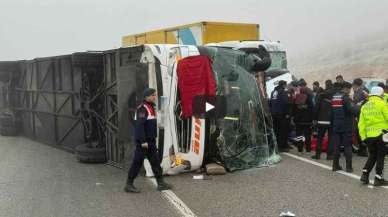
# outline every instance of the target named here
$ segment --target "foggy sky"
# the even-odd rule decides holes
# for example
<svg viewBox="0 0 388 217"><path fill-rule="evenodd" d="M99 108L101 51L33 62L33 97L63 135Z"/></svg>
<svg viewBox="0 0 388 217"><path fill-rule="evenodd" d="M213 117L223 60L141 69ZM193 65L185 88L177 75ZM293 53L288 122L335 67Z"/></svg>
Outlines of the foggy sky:
<svg viewBox="0 0 388 217"><path fill-rule="evenodd" d="M280 40L286 45L289 57L294 58L314 48L328 46L334 42L349 41L373 32L388 30L388 1L384 0L273 0L145 0L138 1L128 0L18 0L0 0L0 60L29 59L39 57L66 54L79 51L94 50L103 50L120 47L120 37L124 35L201 21L216 21L257 23L261 25L261 39Z"/></svg>

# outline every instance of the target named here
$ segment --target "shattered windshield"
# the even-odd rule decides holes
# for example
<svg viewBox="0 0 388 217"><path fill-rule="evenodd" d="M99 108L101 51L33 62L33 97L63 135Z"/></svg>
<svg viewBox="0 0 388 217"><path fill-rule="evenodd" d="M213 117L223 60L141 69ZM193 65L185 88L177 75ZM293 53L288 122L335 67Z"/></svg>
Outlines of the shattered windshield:
<svg viewBox="0 0 388 217"><path fill-rule="evenodd" d="M266 133L268 129L264 121L264 115L260 99L260 92L253 74L249 73L248 69L250 69L253 63L251 56L244 53L225 49L218 49L213 57L213 68L217 81L217 95L223 95L227 101L226 116L222 119L217 120L217 126L220 130L220 134L217 139L217 144L220 155L226 167L231 171L253 167L258 167L266 165L271 162L270 157L277 157L273 147L276 145L268 141Z"/></svg>
<svg viewBox="0 0 388 217"><path fill-rule="evenodd" d="M271 57L272 62L270 68L267 70L278 70L287 69L287 63L286 52L269 52Z"/></svg>

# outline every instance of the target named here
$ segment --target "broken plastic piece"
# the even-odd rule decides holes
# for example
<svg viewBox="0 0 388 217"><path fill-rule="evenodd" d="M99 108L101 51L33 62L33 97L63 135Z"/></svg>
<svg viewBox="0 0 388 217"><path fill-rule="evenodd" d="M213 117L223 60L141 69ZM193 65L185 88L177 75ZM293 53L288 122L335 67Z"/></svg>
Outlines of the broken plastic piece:
<svg viewBox="0 0 388 217"><path fill-rule="evenodd" d="M280 213L280 215L278 216L283 217L295 217L297 216L293 213L289 211L285 212Z"/></svg>
<svg viewBox="0 0 388 217"><path fill-rule="evenodd" d="M193 179L198 180L210 180L212 179L208 176L202 174L200 175L195 175L194 174Z"/></svg>

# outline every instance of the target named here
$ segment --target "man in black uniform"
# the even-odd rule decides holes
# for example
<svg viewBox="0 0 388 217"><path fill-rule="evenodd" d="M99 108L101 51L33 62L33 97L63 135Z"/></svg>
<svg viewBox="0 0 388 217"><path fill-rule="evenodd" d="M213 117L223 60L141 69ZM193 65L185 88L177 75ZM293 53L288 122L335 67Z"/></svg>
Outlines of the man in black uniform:
<svg viewBox="0 0 388 217"><path fill-rule="evenodd" d="M332 98L331 103L332 107L331 111L332 127L333 136L332 137L334 145L334 153L333 166L332 170L334 171L343 170L339 163L340 154L340 150L341 146L345 146L344 147L346 162L346 172L353 173L352 160L352 144L353 122L354 115L356 114L355 108L349 96L350 91L352 86L349 82L345 82L341 83L334 83L335 92Z"/></svg>
<svg viewBox="0 0 388 217"><path fill-rule="evenodd" d="M280 80L278 85L271 94L270 104L270 108L273 120L274 131L275 131L279 152L288 152L289 150L288 143L287 143L289 127L290 112L290 108L288 95L285 89L287 84L287 81Z"/></svg>
<svg viewBox="0 0 388 217"><path fill-rule="evenodd" d="M157 128L157 124L156 113L154 109L156 98L156 90L151 88L146 88L143 93L144 99L143 103L137 108L135 120L135 137L136 147L133 161L128 173L127 183L124 189L127 192L137 193L141 192L133 185L134 179L138 176L139 171L143 164L144 158L147 157L150 162L153 172L158 184L157 188L159 191L171 189L171 186L164 182L162 176L162 169L160 165L160 161L158 155L158 151L156 146Z"/></svg>

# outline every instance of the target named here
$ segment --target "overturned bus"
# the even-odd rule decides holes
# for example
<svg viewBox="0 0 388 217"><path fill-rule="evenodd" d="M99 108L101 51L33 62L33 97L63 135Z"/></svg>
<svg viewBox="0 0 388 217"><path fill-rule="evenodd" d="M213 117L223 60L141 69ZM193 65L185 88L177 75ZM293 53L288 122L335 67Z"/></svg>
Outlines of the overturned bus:
<svg viewBox="0 0 388 217"><path fill-rule="evenodd" d="M280 158L276 150L276 142L272 128L266 124L265 104L264 96L254 76L254 72L263 61L260 57L240 51L214 47L204 47L185 45L155 45L148 44L108 51L104 52L105 76L107 89L106 96L106 136L107 152L110 163L120 167L125 167L132 157L134 147L132 134L133 130L136 107L142 100L141 92L146 86L157 90L158 100L156 104L158 123L158 137L157 141L162 167L165 174L175 174L199 169L204 164L210 162L217 162L222 164L230 171L268 165L278 162ZM222 96L225 102L224 113L223 117L199 116L189 112L194 104L192 98L203 93L215 96ZM150 167L146 162L145 166L148 175L152 175Z"/></svg>
<svg viewBox="0 0 388 217"><path fill-rule="evenodd" d="M221 164L229 171L265 166L279 161L280 157L277 153L276 140L265 108L266 104L263 80L256 80L254 74L269 67L268 56L262 56L251 53L218 47L205 47L189 45L168 45L148 44L93 53L78 53L55 57L39 58L34 60L18 62L20 70L9 79L10 108L16 117L20 117L20 134L45 143L83 155L78 160L99 161L107 161L111 165L125 169L132 160L135 146L133 138L136 107L142 102L144 87L156 88L158 97L156 107L158 122L158 134L157 143L164 174L176 174L197 170L207 163L214 162ZM193 113L194 98L200 95L222 97L223 103L214 107L222 106L223 115L200 115ZM149 164L145 163L147 175L152 175Z"/></svg>

